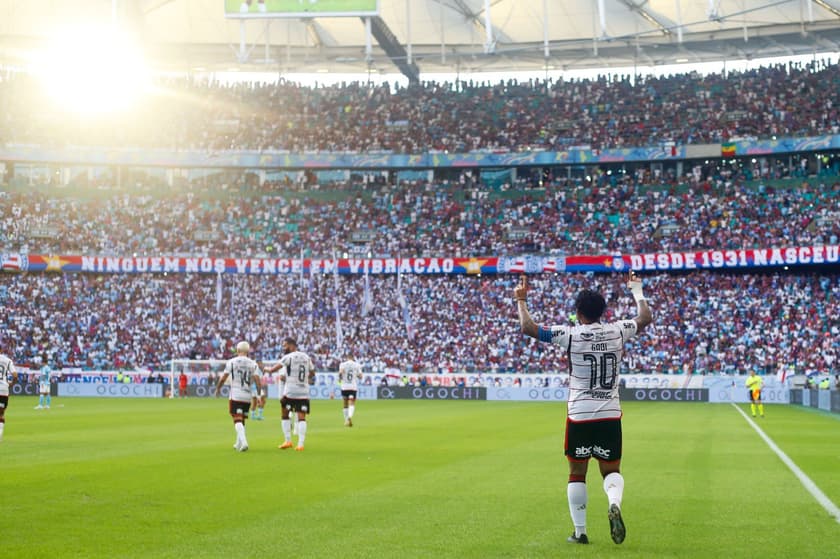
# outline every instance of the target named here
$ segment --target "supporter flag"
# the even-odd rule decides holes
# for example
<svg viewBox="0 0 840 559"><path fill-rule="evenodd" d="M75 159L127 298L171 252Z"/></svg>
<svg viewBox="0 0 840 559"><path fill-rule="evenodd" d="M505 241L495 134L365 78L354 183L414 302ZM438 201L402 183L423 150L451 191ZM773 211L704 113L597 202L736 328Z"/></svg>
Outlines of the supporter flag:
<svg viewBox="0 0 840 559"><path fill-rule="evenodd" d="M236 283L235 278L230 282L229 297L229 306L231 315L233 315L235 307L234 303L237 299L236 294Z"/></svg>
<svg viewBox="0 0 840 559"><path fill-rule="evenodd" d="M303 247L301 247L300 252L300 270L299 277L301 289L304 285L304 252Z"/></svg>
<svg viewBox="0 0 840 559"><path fill-rule="evenodd" d="M336 336L336 350L339 351L342 349L343 341L343 335L341 321L339 301L338 294L339 296L338 260L334 252L333 254L334 300Z"/></svg>
<svg viewBox="0 0 840 559"><path fill-rule="evenodd" d="M169 334L169 343L172 344L173 336L172 337L173 331L173 326L174 304L174 296L170 291L169 296L169 322L168 326Z"/></svg>
<svg viewBox="0 0 840 559"><path fill-rule="evenodd" d="M783 365L778 368L776 376L779 383L784 384L786 380L787 376L788 370L787 366Z"/></svg>
<svg viewBox="0 0 840 559"><path fill-rule="evenodd" d="M24 271L28 270L28 258L27 254L15 253L8 254L4 254L0 255L0 259L2 262L2 269L12 271Z"/></svg>
<svg viewBox="0 0 840 559"><path fill-rule="evenodd" d="M525 257L517 257L510 266L509 271L513 273L525 273Z"/></svg>
<svg viewBox="0 0 840 559"><path fill-rule="evenodd" d="M312 330L313 318L313 310L312 293L313 285L315 280L314 275L314 267L310 265L310 270L307 292L307 300L306 307L307 311L308 331L311 332Z"/></svg>
<svg viewBox="0 0 840 559"><path fill-rule="evenodd" d="M478 293L479 304L480 304L482 311L487 312L487 308L485 302L485 296L488 290L488 283L485 281L483 281L479 290Z"/></svg>
<svg viewBox="0 0 840 559"><path fill-rule="evenodd" d="M364 273L364 289L361 316L366 317L373 308L373 304L370 291L369 280L368 262L365 262Z"/></svg>
<svg viewBox="0 0 840 559"><path fill-rule="evenodd" d="M736 154L736 142L725 142L721 144L721 155L724 157L734 157Z"/></svg>
<svg viewBox="0 0 840 559"><path fill-rule="evenodd" d="M223 286L222 281L222 275L219 271L217 274L216 291L216 311L219 312L221 311L222 301Z"/></svg>
<svg viewBox="0 0 840 559"><path fill-rule="evenodd" d="M402 315L407 335L410 340L414 341L414 331L409 304L402 291L401 284L401 279L402 275L398 270L397 295L397 301L402 311ZM398 264L402 261L398 258Z"/></svg>
<svg viewBox="0 0 840 559"><path fill-rule="evenodd" d="M336 326L336 348L339 353L342 348L343 344L343 333L339 305L337 296L335 297L334 304L335 308Z"/></svg>

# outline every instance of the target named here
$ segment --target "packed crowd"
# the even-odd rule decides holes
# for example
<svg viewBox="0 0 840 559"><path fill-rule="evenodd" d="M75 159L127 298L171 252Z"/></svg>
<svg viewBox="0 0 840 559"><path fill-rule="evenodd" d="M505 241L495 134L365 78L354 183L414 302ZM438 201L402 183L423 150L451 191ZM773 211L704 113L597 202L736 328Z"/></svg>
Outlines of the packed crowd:
<svg viewBox="0 0 840 559"><path fill-rule="evenodd" d="M160 196L124 193L72 198L54 189L17 191L0 198L0 248L6 252L78 255L186 255L220 257L298 257L303 250L307 256L330 257L335 251L377 256L490 256L529 253L600 254L717 249L740 249L837 243L840 236L840 182L836 177L817 186L791 181L792 187L776 189L717 177L684 190L641 187L632 176L612 184L553 180L540 189L528 188L507 195L476 185L416 183L411 185L349 184L324 198L283 190L250 195L171 193Z"/></svg>
<svg viewBox="0 0 840 559"><path fill-rule="evenodd" d="M840 66L817 61L804 65L780 65L724 75L683 74L674 76L580 80L512 80L494 84L463 82L453 84L428 82L408 87L374 86L358 83L313 88L285 82L270 85L202 83L195 81L169 81L156 84L155 91L129 113L97 121L90 118L58 118L34 77L10 75L0 82L0 143L149 147L170 149L234 150L245 149L293 151L426 153L430 151L468 152L478 150L560 150L583 145L598 149L661 145L669 141L680 145L724 142L733 137L790 137L837 134L840 129Z"/></svg>
<svg viewBox="0 0 840 559"><path fill-rule="evenodd" d="M341 277L337 290L330 276L226 276L219 291L216 277L204 275L1 274L0 279L0 347L23 366L36 367L45 359L59 369L147 369L168 372L170 358L221 359L230 357L238 339L249 340L262 360L279 358L282 338L293 335L313 358L319 370L335 371L343 355L339 348L334 304L338 302L343 346L351 351L371 373L395 368L403 372L451 373L470 372L565 372L567 368L563 349L539 344L521 334L511 294L518 276L404 276L399 297L394 276L370 276L370 304L365 304L363 277ZM769 373L781 366L794 367L797 373L840 370L840 276L835 270L816 273L723 274L698 272L681 275L645 275L646 291L655 315L655 325L628 346L625 364L629 372L696 373L713 374L743 372L753 367ZM583 287L598 287L608 300L607 320L636 316L636 309L622 275L532 275L530 305L535 319L545 326L570 323L575 293Z"/></svg>

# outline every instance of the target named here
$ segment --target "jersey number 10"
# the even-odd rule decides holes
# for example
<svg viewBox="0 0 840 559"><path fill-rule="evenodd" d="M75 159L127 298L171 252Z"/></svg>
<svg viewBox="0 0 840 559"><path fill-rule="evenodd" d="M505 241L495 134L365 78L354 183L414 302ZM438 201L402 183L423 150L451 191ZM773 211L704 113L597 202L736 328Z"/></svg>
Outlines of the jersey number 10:
<svg viewBox="0 0 840 559"><path fill-rule="evenodd" d="M599 356L592 354L583 354L583 358L585 362L589 363L591 372L590 389L594 389L598 388L610 390L614 388L614 384L617 376L617 359L614 353L604 353Z"/></svg>

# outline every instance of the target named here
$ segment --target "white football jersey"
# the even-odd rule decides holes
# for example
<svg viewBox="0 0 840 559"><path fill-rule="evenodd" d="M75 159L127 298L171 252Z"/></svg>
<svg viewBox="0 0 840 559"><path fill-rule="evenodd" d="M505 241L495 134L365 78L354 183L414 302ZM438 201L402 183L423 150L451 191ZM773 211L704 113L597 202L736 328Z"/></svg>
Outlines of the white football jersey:
<svg viewBox="0 0 840 559"><path fill-rule="evenodd" d="M0 355L0 396L9 396L9 388L12 378L12 374L16 373L15 367L11 359L4 355Z"/></svg>
<svg viewBox="0 0 840 559"><path fill-rule="evenodd" d="M567 350L570 367L570 375L568 409L568 418L572 421L587 421L620 418L622 414L619 398L619 364L622 358L625 342L636 335L637 327L635 320L624 320L606 324L596 323L573 326L554 326L547 330L540 329L539 339Z"/></svg>
<svg viewBox="0 0 840 559"><path fill-rule="evenodd" d="M229 399L244 402L250 402L255 393L252 393L252 382L259 377L259 367L255 361L247 357L241 355L229 360L226 364L224 372L229 375L228 382L230 389Z"/></svg>
<svg viewBox="0 0 840 559"><path fill-rule="evenodd" d="M314 371L314 366L309 356L301 351L295 351L283 356L280 361L283 366L281 379L285 381L285 395L290 398L295 399L307 399L310 397L309 386L309 373Z"/></svg>
<svg viewBox="0 0 840 559"><path fill-rule="evenodd" d="M358 375L360 375L362 371L361 365L355 361L349 359L348 361L342 362L339 367L339 374L340 390L358 390Z"/></svg>

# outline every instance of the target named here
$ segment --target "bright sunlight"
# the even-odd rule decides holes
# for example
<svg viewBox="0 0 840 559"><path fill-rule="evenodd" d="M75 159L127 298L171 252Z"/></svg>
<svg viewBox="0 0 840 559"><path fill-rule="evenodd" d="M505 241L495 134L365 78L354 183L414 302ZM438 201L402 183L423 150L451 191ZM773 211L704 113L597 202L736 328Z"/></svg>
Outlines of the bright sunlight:
<svg viewBox="0 0 840 559"><path fill-rule="evenodd" d="M139 47L128 34L114 27L87 26L74 28L53 34L49 44L35 58L34 67L49 96L58 107L68 111L86 114L98 114L111 113L129 108L149 89L149 74Z"/></svg>

